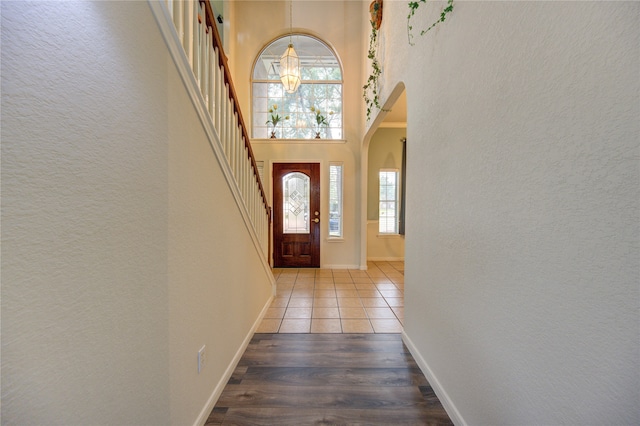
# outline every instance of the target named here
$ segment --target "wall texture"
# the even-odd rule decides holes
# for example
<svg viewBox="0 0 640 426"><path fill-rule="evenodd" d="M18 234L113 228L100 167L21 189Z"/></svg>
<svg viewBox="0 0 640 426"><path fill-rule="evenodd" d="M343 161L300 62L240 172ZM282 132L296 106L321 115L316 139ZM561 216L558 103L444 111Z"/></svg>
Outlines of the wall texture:
<svg viewBox="0 0 640 426"><path fill-rule="evenodd" d="M2 319L2 425L47 424L51 425L194 424L270 296L272 279L259 260L193 108L146 2L2 2ZM208 363L197 375L197 350L206 344Z"/></svg>
<svg viewBox="0 0 640 426"><path fill-rule="evenodd" d="M361 21L354 16L361 16L361 2L347 1L293 1L292 28L318 37L334 49L343 66L343 88L344 138L346 142L341 144L316 144L314 140L309 144L278 143L274 142L255 144L254 149L257 159L265 162L265 177L269 176L271 163L281 161L299 161L320 162L324 164L321 186L323 201L321 208L322 232L321 267L348 268L366 267L360 264L360 247L361 231L358 219L363 208L360 204L360 149L363 113L361 109L361 75L363 64L362 58ZM234 49L231 59L234 79L245 121L251 124L251 87L249 83L254 62L261 50L271 41L290 32L289 1L232 1L234 34L231 38ZM328 164L332 161L344 163L344 239L339 242L328 242L328 184Z"/></svg>
<svg viewBox="0 0 640 426"><path fill-rule="evenodd" d="M175 71L169 63L167 132L169 148L168 210L169 214L168 240L170 370L171 425L193 424L195 417L206 405L215 387L227 384L220 381L272 294L271 273L266 270L247 231L199 120ZM197 352L206 344L207 367L197 374Z"/></svg>
<svg viewBox="0 0 640 426"><path fill-rule="evenodd" d="M443 25L424 36L416 36L414 48L407 45L405 2L386 2L380 52L383 58L383 99L400 81L406 85L408 108L408 213L406 247L406 334L459 424L638 424L640 420L639 334L639 216L640 54L638 39L640 4L632 2L604 3L540 2L456 2L454 12ZM420 8L413 25L417 32L434 20L440 8L433 4Z"/></svg>
<svg viewBox="0 0 640 426"><path fill-rule="evenodd" d="M166 423L169 413L168 375L167 230L167 160L166 129L161 119L167 115L165 53L141 48L158 36L150 14L139 14L140 6L124 6L119 11L94 3L40 3L2 2L2 424L91 424L99 420L112 423Z"/></svg>
<svg viewBox="0 0 640 426"><path fill-rule="evenodd" d="M407 88L409 157L405 332L455 418L467 424L640 424L638 244L640 97L639 7L638 3L460 2L445 24L407 46L405 2L388 1L378 50L383 62L382 99L401 81ZM220 176L206 146L145 2L22 3L2 2L2 424L151 424L192 424L268 296L268 279L247 255L248 239L229 230L237 225L230 196L216 184ZM332 43L357 76L364 48L359 28L346 18L317 22L313 31L341 30L345 37ZM356 77L344 90L354 117L348 144L360 137L360 83ZM210 368L196 375L195 354L204 343L210 350ZM436 6L422 6L413 27L426 27L438 15ZM357 1L342 4L345 18L365 11ZM239 53L248 51L240 33L230 44ZM357 165L357 148L343 156ZM281 30L262 34L270 40L287 28L283 21Z"/></svg>

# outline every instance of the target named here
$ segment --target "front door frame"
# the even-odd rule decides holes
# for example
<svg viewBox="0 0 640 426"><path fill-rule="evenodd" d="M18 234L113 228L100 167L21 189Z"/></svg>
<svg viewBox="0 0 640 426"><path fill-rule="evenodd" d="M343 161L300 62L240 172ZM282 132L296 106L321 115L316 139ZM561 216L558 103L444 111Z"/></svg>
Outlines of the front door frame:
<svg viewBox="0 0 640 426"><path fill-rule="evenodd" d="M275 186L280 183L275 181L274 176L274 172L277 164L289 165L300 164L310 164L317 165L318 171L318 180L317 185L319 205L317 207L319 223L310 222L311 232L315 232L314 244L316 245L315 251L317 256L313 264L312 268L319 268L321 265L321 254L322 226L323 220L320 219L324 216L322 209L323 203L322 181L323 177L323 162L320 160L312 160L307 159L303 160L270 160L270 171L269 175L271 183L271 202L273 213L272 227L271 231L274 243L274 247L271 260L273 267L276 267L276 217L276 203L282 200L276 200L275 192L276 194ZM310 213L314 219L313 212L313 208Z"/></svg>

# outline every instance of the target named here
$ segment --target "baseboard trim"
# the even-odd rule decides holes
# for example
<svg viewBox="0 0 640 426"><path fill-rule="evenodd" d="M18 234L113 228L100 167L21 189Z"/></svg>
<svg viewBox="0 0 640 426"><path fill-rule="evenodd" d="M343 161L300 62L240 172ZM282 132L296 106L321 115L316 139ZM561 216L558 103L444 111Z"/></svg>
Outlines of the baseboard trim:
<svg viewBox="0 0 640 426"><path fill-rule="evenodd" d="M355 264L347 265L335 265L330 264L326 265L322 265L321 268L324 269L338 269L336 270L344 269L342 270L351 269L360 269L360 266Z"/></svg>
<svg viewBox="0 0 640 426"><path fill-rule="evenodd" d="M370 261L374 262L387 261L389 262L394 261L403 261L406 259L403 257L368 257L367 259L368 263Z"/></svg>
<svg viewBox="0 0 640 426"><path fill-rule="evenodd" d="M409 337L403 329L402 334L402 339L430 384L451 420L456 426L466 426L467 424L449 396L427 363Z"/></svg>
<svg viewBox="0 0 640 426"><path fill-rule="evenodd" d="M247 347L263 319L273 300L274 296L271 296L264 306L259 316L246 336L223 375L211 394L196 420L193 426L203 426L207 420L210 414L218 400L232 374L239 362Z"/></svg>

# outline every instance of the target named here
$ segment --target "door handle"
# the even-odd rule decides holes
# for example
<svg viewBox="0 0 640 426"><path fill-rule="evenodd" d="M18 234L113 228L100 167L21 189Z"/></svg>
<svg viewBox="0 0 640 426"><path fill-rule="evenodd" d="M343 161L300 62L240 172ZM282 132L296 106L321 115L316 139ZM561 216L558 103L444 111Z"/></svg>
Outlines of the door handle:
<svg viewBox="0 0 640 426"><path fill-rule="evenodd" d="M314 221L312 222L319 223L319 218L316 218L312 220Z"/></svg>

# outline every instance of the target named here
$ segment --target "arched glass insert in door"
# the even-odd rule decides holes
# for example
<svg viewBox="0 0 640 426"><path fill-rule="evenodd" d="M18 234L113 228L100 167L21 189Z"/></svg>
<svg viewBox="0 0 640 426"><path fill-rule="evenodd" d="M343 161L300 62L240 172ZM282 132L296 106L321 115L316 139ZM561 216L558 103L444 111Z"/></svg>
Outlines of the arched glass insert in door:
<svg viewBox="0 0 640 426"><path fill-rule="evenodd" d="M293 172L282 177L283 197L283 233L287 234L306 233L310 232L309 210L310 198L310 178L303 173Z"/></svg>

